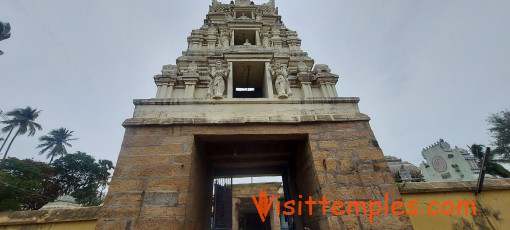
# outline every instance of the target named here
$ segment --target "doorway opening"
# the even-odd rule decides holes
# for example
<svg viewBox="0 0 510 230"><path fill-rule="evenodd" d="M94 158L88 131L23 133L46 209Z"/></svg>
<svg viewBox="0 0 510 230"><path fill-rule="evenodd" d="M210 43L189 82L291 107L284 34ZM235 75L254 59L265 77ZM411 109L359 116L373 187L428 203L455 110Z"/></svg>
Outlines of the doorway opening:
<svg viewBox="0 0 510 230"><path fill-rule="evenodd" d="M193 194L193 200L200 200L203 196L202 202L197 202L202 208L192 210L204 210L200 214L205 222L203 226L208 226L212 229L231 229L236 230L263 229L280 230L301 229L314 216L309 216L304 209L302 215L283 216L283 210L284 201L297 200L299 195L305 197L315 194L318 188L318 184L313 166L307 134L297 134L293 135L195 135L195 140L197 156L194 160L192 171L196 179L192 180L192 186L196 188ZM269 196L280 196L280 207L274 201L265 221L262 221L252 197L259 199L261 190L267 191ZM280 216L276 211L276 207L280 209Z"/></svg>

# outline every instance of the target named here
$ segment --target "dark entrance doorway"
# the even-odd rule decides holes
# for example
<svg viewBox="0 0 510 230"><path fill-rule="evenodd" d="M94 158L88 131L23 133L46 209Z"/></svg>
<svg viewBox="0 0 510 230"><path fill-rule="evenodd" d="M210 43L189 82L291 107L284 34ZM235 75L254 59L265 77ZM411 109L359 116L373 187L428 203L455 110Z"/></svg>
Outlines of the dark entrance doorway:
<svg viewBox="0 0 510 230"><path fill-rule="evenodd" d="M284 195L281 201L296 200L299 195L307 196L312 194L316 190L315 186L316 182L310 182L315 178L315 174L307 175L313 172L313 167L307 135L297 134L293 135L206 135L194 136L198 155L196 165L200 165L201 169L196 168L196 174L206 174L209 189L197 189L195 196L209 196L209 207L213 207L213 191L214 178L282 176ZM229 227L222 225L223 229L282 229L281 220L285 221L285 229L302 229L304 217L296 215L283 217L271 213L263 224L258 213L253 211L249 213L242 213L243 219L234 219ZM223 212L225 217L233 214L229 204L222 203L223 211L217 204L211 214L210 209L204 208L204 216L209 216L209 221L216 213ZM252 194L258 196L260 191L252 190ZM211 195L207 195L206 191L210 191ZM213 229L215 224L209 224ZM201 187L204 185L196 185Z"/></svg>
<svg viewBox="0 0 510 230"><path fill-rule="evenodd" d="M270 219L268 219L264 224L260 219L258 213L246 213L245 215L244 213L244 218L239 221L240 229L247 230L271 230Z"/></svg>

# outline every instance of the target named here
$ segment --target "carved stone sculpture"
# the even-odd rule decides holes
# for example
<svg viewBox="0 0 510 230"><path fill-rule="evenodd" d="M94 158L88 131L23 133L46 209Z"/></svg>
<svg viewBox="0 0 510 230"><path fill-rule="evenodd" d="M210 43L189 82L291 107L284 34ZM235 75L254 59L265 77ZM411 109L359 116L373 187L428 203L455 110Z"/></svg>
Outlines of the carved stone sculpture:
<svg viewBox="0 0 510 230"><path fill-rule="evenodd" d="M244 14L246 13L242 13L242 14L239 18L239 19L244 20L251 19L249 18Z"/></svg>
<svg viewBox="0 0 510 230"><path fill-rule="evenodd" d="M222 31L221 33L220 44L222 48L226 48L230 47L230 33L227 31Z"/></svg>
<svg viewBox="0 0 510 230"><path fill-rule="evenodd" d="M262 39L262 43L263 47L269 47L271 46L270 41L269 35L266 33L264 33Z"/></svg>
<svg viewBox="0 0 510 230"><path fill-rule="evenodd" d="M288 76L289 70L285 65L278 62L274 63L271 68L271 72L274 82L275 88L277 92L278 96L276 96L280 99L285 99L292 96L292 92L290 87L290 83L288 79Z"/></svg>
<svg viewBox="0 0 510 230"><path fill-rule="evenodd" d="M232 11L228 11L226 14L226 20L228 21L232 21L234 17L234 12Z"/></svg>
<svg viewBox="0 0 510 230"><path fill-rule="evenodd" d="M212 98L215 99L222 99L224 94L225 88L225 81L228 77L229 72L223 68L222 62L218 60L216 64L215 68L210 70L210 74L212 78L210 82L208 91L207 96Z"/></svg>
<svg viewBox="0 0 510 230"><path fill-rule="evenodd" d="M262 19L262 13L259 9L256 13L256 21L261 21Z"/></svg>

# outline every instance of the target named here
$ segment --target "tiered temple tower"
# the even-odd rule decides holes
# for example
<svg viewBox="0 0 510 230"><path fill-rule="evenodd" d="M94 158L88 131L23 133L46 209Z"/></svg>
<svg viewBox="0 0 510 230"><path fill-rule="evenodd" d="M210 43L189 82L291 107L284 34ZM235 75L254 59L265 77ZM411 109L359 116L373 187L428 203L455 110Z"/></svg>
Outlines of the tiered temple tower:
<svg viewBox="0 0 510 230"><path fill-rule="evenodd" d="M214 178L222 177L282 175L285 200L299 200L299 195L321 199L324 195L328 200L359 201L379 200L384 204L386 193L390 203L402 199L380 148L369 125L369 117L358 110L359 98L338 97L335 86L339 78L325 64L316 64L301 48L301 41L296 32L285 27L273 0L260 5L244 0L237 0L226 4L213 0L202 27L192 31L187 40L188 47L173 65L165 65L160 73L154 77L157 88L156 98L134 100L135 107L134 116L123 123L126 130L116 169L97 225L98 229L211 229L212 190ZM378 215L370 223L368 216L334 215L329 206L326 216L322 214L321 207L316 205L311 216L304 207L302 215L293 215L290 228L303 229L412 229L408 216ZM270 225L272 229L279 229L278 223Z"/></svg>

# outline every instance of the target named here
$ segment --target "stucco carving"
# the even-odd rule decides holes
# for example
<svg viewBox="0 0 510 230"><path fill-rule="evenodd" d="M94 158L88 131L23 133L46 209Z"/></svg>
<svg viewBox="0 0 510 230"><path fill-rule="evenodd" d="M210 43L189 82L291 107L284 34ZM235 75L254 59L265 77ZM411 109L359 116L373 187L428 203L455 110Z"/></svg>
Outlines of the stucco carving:
<svg viewBox="0 0 510 230"><path fill-rule="evenodd" d="M256 15L256 21L261 21L262 19L262 12L259 10L257 10Z"/></svg>
<svg viewBox="0 0 510 230"><path fill-rule="evenodd" d="M229 9L226 13L226 20L228 21L232 21L234 17L234 12L230 10Z"/></svg>
<svg viewBox="0 0 510 230"><path fill-rule="evenodd" d="M263 47L270 47L271 45L270 38L268 33L263 33L262 38L262 43Z"/></svg>
<svg viewBox="0 0 510 230"><path fill-rule="evenodd" d="M338 97L335 86L338 80L338 75L332 74L330 69L325 65L314 65L314 60L307 55L301 48L301 41L296 31L288 29L282 21L280 15L273 15L276 10L273 0L265 0L266 3L256 4L251 1L228 1L212 0L210 11L199 29L192 30L190 36L187 37L188 47L177 60L176 66L167 66L154 79L158 89L157 98L237 98L235 88L239 86L240 78L244 78L245 73L240 73L238 62L244 61L268 63L256 69L252 75L264 80L264 84L260 85L261 93L256 96L273 100L291 97L297 99L305 98L326 97ZM276 60L285 66L276 68L270 60ZM221 60L222 66L216 74L216 60ZM194 60L199 67L193 66ZM169 93L164 94L166 88ZM224 77L215 77L220 74Z"/></svg>
<svg viewBox="0 0 510 230"><path fill-rule="evenodd" d="M242 14L239 18L239 19L244 20L251 19L244 14L246 13L242 13Z"/></svg>
<svg viewBox="0 0 510 230"><path fill-rule="evenodd" d="M226 48L230 47L230 32L228 31L222 31L221 34L220 43L220 47L222 48Z"/></svg>
<svg viewBox="0 0 510 230"><path fill-rule="evenodd" d="M208 91L207 96L209 98L218 99L222 99L225 91L225 81L228 77L229 73L228 68L226 71L223 67L223 66L222 62L218 60L216 63L215 68L211 69L210 70L210 74L212 78L210 82Z"/></svg>
<svg viewBox="0 0 510 230"><path fill-rule="evenodd" d="M286 65L282 64L278 62L275 62L271 67L271 73L273 78L276 91L279 99L285 99L292 96L292 92L290 87L290 83L288 79L288 76L289 70Z"/></svg>

